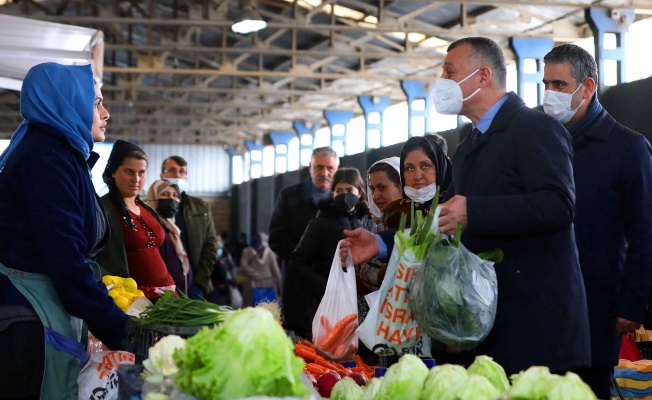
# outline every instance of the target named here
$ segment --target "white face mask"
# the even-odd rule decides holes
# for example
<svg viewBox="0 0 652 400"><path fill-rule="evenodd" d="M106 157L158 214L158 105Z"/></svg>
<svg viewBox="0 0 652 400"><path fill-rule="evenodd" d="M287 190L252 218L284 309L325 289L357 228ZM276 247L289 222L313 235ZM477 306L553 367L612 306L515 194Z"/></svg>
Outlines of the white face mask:
<svg viewBox="0 0 652 400"><path fill-rule="evenodd" d="M584 85L582 84L572 93L567 93L550 90L545 90L544 94L543 107L545 113L563 124L565 124L576 114L577 110L581 107L585 100L583 97L582 102L574 109L572 107L572 96Z"/></svg>
<svg viewBox="0 0 652 400"><path fill-rule="evenodd" d="M435 81L432 96L436 111L440 114L444 114L455 115L460 113L463 102L471 98L481 90L479 88L466 98L463 97L463 93L460 84L468 79L479 71L479 69L477 69L459 82L450 79L440 78Z"/></svg>
<svg viewBox="0 0 652 400"><path fill-rule="evenodd" d="M187 188L187 179L181 178L162 178L169 182L178 186L180 192L185 192Z"/></svg>
<svg viewBox="0 0 652 400"><path fill-rule="evenodd" d="M433 199L436 193L437 189L437 184L438 183L434 182L427 186L417 189L408 186L404 186L404 191L407 196L412 200L420 203L424 203Z"/></svg>

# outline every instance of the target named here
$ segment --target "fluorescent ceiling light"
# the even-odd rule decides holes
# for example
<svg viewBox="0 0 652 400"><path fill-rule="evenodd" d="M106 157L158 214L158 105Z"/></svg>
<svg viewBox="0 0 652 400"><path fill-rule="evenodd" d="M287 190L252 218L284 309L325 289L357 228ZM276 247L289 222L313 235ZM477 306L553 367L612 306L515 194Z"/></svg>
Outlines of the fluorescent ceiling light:
<svg viewBox="0 0 652 400"><path fill-rule="evenodd" d="M238 19L231 27L232 31L238 33L242 34L246 34L258 31L262 29L266 28L267 24L260 14L253 9L253 5L246 5L241 8L240 15Z"/></svg>

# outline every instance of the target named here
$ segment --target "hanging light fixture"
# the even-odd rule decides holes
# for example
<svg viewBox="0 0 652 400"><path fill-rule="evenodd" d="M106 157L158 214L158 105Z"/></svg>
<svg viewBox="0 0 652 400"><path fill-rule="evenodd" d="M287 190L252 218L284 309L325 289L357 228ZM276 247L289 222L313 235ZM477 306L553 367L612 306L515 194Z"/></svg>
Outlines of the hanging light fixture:
<svg viewBox="0 0 652 400"><path fill-rule="evenodd" d="M232 31L241 34L246 34L264 29L267 25L266 21L262 17L255 9L254 0L240 0L240 14L237 20L231 26Z"/></svg>

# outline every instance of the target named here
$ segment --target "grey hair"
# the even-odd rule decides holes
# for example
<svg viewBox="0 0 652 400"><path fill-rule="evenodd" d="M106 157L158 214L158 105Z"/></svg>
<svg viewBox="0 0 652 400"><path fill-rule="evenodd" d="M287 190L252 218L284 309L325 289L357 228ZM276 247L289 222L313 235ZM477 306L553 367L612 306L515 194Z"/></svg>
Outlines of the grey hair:
<svg viewBox="0 0 652 400"><path fill-rule="evenodd" d="M598 69L594 58L585 49L573 44L564 44L554 48L544 56L544 64L553 64L568 63L571 68L571 75L576 81L579 87L589 76L596 82L595 86L597 90L598 76Z"/></svg>
<svg viewBox="0 0 652 400"><path fill-rule="evenodd" d="M469 56L470 59L478 64L486 64L491 68L493 75L493 80L498 87L502 89L506 89L506 64L503 52L496 42L488 38L482 37L467 37L455 41L449 45L447 52L463 45L469 45L473 49ZM480 67L481 65L476 66Z"/></svg>
<svg viewBox="0 0 652 400"><path fill-rule="evenodd" d="M316 157L333 157L338 165L339 165L339 157L335 151L331 147L325 146L326 147L315 148L312 153L311 158L311 160L315 158Z"/></svg>

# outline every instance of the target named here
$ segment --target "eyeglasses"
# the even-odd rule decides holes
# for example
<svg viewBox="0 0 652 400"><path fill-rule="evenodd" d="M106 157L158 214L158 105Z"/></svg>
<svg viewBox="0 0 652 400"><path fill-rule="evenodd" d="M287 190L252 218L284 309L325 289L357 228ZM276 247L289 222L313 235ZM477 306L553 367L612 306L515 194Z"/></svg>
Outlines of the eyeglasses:
<svg viewBox="0 0 652 400"><path fill-rule="evenodd" d="M182 168L178 170L175 168L171 168L173 169L168 169L164 170L164 173L178 174L185 175L187 174L187 169L183 168Z"/></svg>

